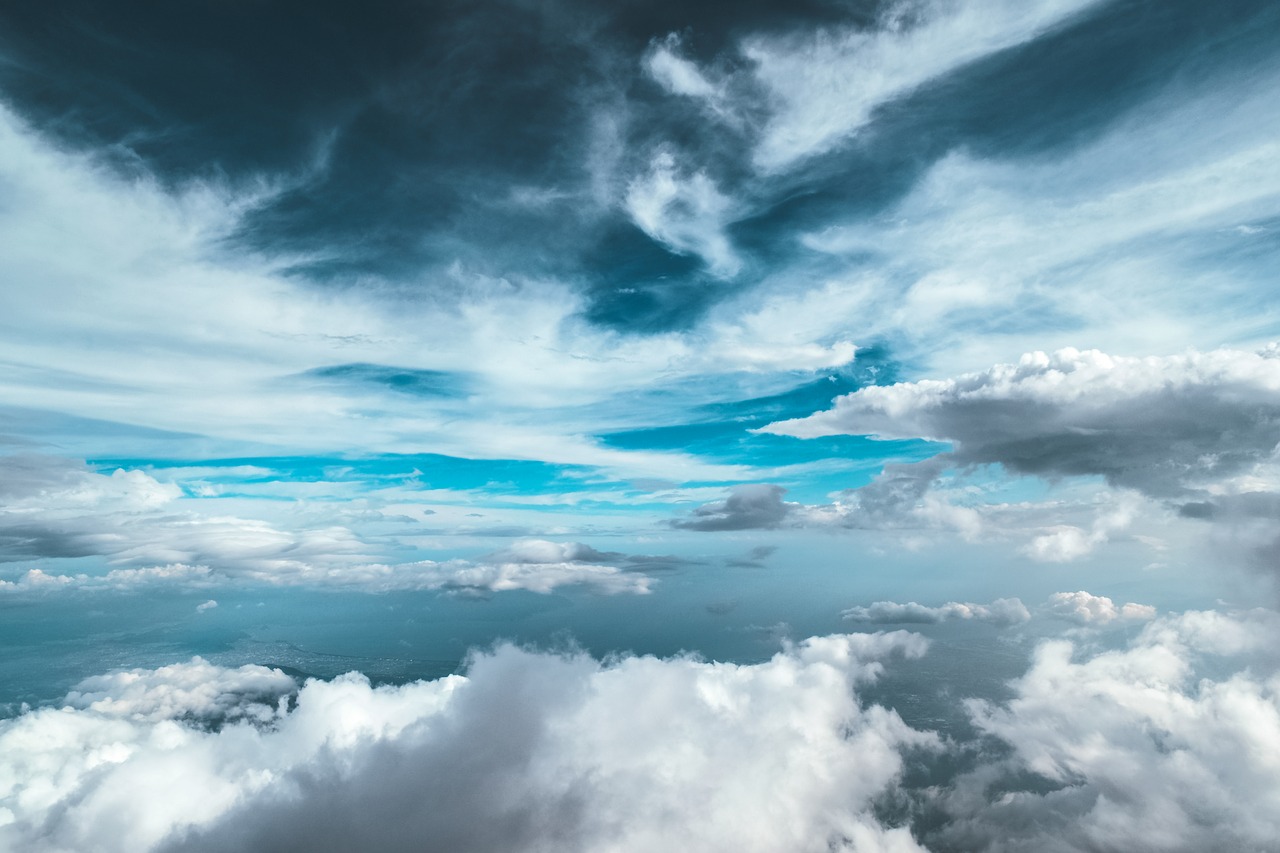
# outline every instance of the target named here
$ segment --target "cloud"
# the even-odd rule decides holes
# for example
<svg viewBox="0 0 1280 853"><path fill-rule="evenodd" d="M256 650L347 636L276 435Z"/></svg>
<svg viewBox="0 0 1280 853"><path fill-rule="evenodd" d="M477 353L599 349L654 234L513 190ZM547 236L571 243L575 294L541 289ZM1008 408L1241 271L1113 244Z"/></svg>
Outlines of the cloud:
<svg viewBox="0 0 1280 853"><path fill-rule="evenodd" d="M875 108L969 62L1031 40L1092 5L1097 0L1049 0L978 2L893 3L876 28L825 28L799 35L748 38L741 47L743 56L752 63L752 74L767 93L773 109L753 155L754 165L767 172L785 169L801 159L831 151L870 121Z"/></svg>
<svg viewBox="0 0 1280 853"><path fill-rule="evenodd" d="M708 175L700 171L686 177L677 172L675 156L669 151L660 151L652 159L648 173L631 181L626 192L625 206L634 223L648 235L678 253L692 253L702 258L712 275L729 279L743 268L724 230L732 216L733 201L721 193Z"/></svg>
<svg viewBox="0 0 1280 853"><path fill-rule="evenodd" d="M653 79L673 94L705 100L714 103L721 95L719 88L706 77L697 65L680 55L681 39L677 34L670 34L664 39L653 44L644 60L644 67Z"/></svg>
<svg viewBox="0 0 1280 853"><path fill-rule="evenodd" d="M878 678L894 656L920 657L927 641L908 632L838 635L789 644L769 661L748 665L624 656L601 663L581 653L550 654L504 645L472 657L465 676L375 688L357 674L302 684L266 667L223 668L201 661L86 678L56 707L34 709L0 722L0 845L41 853L77 849L163 851L310 849L588 850L711 849L910 851L1083 851L1112 849L1180 851L1266 849L1277 833L1274 744L1280 741L1280 615L1258 610L1234 613L1192 611L1153 619L1121 649L1079 648L1069 640L1044 640L1007 696L970 698L962 706L980 738L950 743L910 728L892 711L862 703L858 691ZM1026 608L1010 599L981 606L951 602L936 608L880 602L865 610L923 620L1025 618ZM938 764L942 776L908 784L905 757ZM917 805L889 827L884 807L903 798Z"/></svg>
<svg viewBox="0 0 1280 853"><path fill-rule="evenodd" d="M196 656L190 662L161 667L153 670L137 669L90 677L81 681L63 700L65 708L91 712L96 716L128 719L137 722L156 723L166 720L188 720L208 724L242 720L270 723L281 711L281 700L297 692L298 686L293 679L279 670L255 665L248 665L233 669L217 666Z"/></svg>
<svg viewBox="0 0 1280 853"><path fill-rule="evenodd" d="M935 458L923 462L906 464L890 463L866 486L841 492L832 504L808 508L805 515L809 523L859 529L901 529L954 531L969 541L975 539L984 531L985 521L978 509L958 504L936 493L935 488L943 469L941 461Z"/></svg>
<svg viewBox="0 0 1280 853"><path fill-rule="evenodd" d="M37 568L28 569L14 581L0 580L0 593L41 595L62 590L129 590L151 585L172 585L184 588L207 588L219 580L208 566L196 566L180 564L170 564L136 569L114 569L100 576L81 573L73 575L49 573Z"/></svg>
<svg viewBox="0 0 1280 853"><path fill-rule="evenodd" d="M675 528L702 531L788 528L945 530L957 532L966 539L975 539L983 531L984 521L978 510L957 504L929 492L941 467L930 461L916 464L887 464L869 486L840 492L833 503L813 505L784 501L785 488L771 484L752 484L732 487L728 498L695 508L688 517L669 521Z"/></svg>
<svg viewBox="0 0 1280 853"><path fill-rule="evenodd" d="M522 539L492 555L494 559L523 563L538 564L566 562L599 562L624 559L625 555L615 552L602 552L582 543L576 542L556 542L538 539Z"/></svg>
<svg viewBox="0 0 1280 853"><path fill-rule="evenodd" d="M1066 562L1078 559L1091 553L1096 546L1109 540L1112 535L1128 527L1136 514L1137 508L1131 494L1123 496L1110 507L1098 512L1089 531L1073 525L1056 524L1047 532L1036 537L1021 550L1033 559L1044 562Z"/></svg>
<svg viewBox="0 0 1280 853"><path fill-rule="evenodd" d="M217 601L213 599L209 599L195 607L197 612L204 612L218 607L219 605Z"/></svg>
<svg viewBox="0 0 1280 853"><path fill-rule="evenodd" d="M352 585L371 590L414 589L437 589L468 592L496 592L523 590L546 594L564 586L583 586L603 594L648 594L651 590L653 579L641 573L627 572L614 566L573 561L557 562L473 562L456 560L445 562L426 561L390 566L362 566L334 578L337 585Z"/></svg>
<svg viewBox="0 0 1280 853"><path fill-rule="evenodd" d="M842 434L871 435L886 439L916 437L954 443L948 460L957 465L1000 464L1013 473L1046 477L1101 476L1114 486L1130 488L1155 498L1187 497L1269 461L1280 439L1280 360L1272 350L1256 353L1229 349L1167 357L1133 358L1065 348L1051 355L1030 352L1017 362L947 380L928 380L865 388L836 399L834 408L807 417L770 424L762 431L805 438Z"/></svg>
<svg viewBox="0 0 1280 853"><path fill-rule="evenodd" d="M810 638L755 666L709 663L690 658L622 657L603 664L581 654L556 655L503 646L472 659L466 675L377 689L356 674L304 684L291 706L276 705L269 721L251 716L212 728L166 719L165 714L234 706L238 689L265 677L272 692L288 681L261 668L205 672L202 679L227 687L227 693L186 693L186 676L210 665L198 662L94 682L96 698L81 708L39 709L0 723L0 844L37 853L92 847L105 853L174 850L362 849L561 850L743 849L904 853L921 850L905 828L887 828L874 817L873 804L901 777L903 749L937 749L935 737L909 729L894 712L860 703L854 690L878 677L883 660L898 653L918 658L926 642L915 634L896 633Z"/></svg>
<svg viewBox="0 0 1280 853"><path fill-rule="evenodd" d="M786 490L781 486L766 484L750 484L733 487L725 500L707 504L692 510L690 518L676 519L669 522L676 528L701 531L719 531L774 528L782 525L800 505L783 501L782 497Z"/></svg>
<svg viewBox="0 0 1280 853"><path fill-rule="evenodd" d="M1280 831L1280 775L1276 771L1276 744L1280 742L1280 682L1275 675L1276 614L1258 611L1241 614L1191 612L1154 621L1125 649L1082 655L1070 641L1053 640L1038 647L1030 671L1012 683L1013 699L999 703L980 701L969 704L973 723L985 734L1003 741L1013 752L1006 762L989 764L959 780L943 803L948 818L933 846L943 849L1022 851L1148 850L1173 851L1269 850ZM1017 782L1018 774L1032 774L1037 783Z"/></svg>
<svg viewBox="0 0 1280 853"><path fill-rule="evenodd" d="M546 594L565 586L581 586L603 594L648 594L655 580L642 572L578 561L549 561L519 562L495 560L421 561L389 564L362 562L328 563L291 560L259 565L224 563L219 567L179 564L132 569L116 569L104 574L51 574L39 569L29 569L15 581L0 581L0 593L44 595L60 591L126 590L149 586L172 586L186 589L249 584L344 589L374 593L402 590L438 590L467 593L492 593L523 590ZM636 567L673 565L668 558L650 560L628 558ZM197 611L217 607L217 602L199 604Z"/></svg>
<svg viewBox="0 0 1280 853"><path fill-rule="evenodd" d="M262 520L174 510L184 491L177 485L161 482L143 471L119 469L107 476L58 457L0 457L0 473L13 472L13 477L0 480L7 502L0 509L0 557L13 561L98 556L119 567L105 572L64 574L41 567L28 568L13 580L0 579L0 594L41 595L62 591L120 590L162 585L194 588L253 583L283 586L339 587L377 592L402 589L433 589L487 593L521 589L545 593L566 586L583 586L605 594L650 592L652 579L641 570L676 566L677 558L600 552L581 543L523 540L479 560L380 562L378 552L386 546L371 545L346 526L307 527L290 518L292 529Z"/></svg>
<svg viewBox="0 0 1280 853"><path fill-rule="evenodd" d="M1001 598L987 604L948 602L936 607L910 602L904 604L890 601L880 601L867 606L858 606L844 610L841 615L845 620L860 623L889 624L935 624L952 620L971 620L991 623L1000 626L1010 626L1029 621L1031 613L1018 598Z"/></svg>
<svg viewBox="0 0 1280 853"><path fill-rule="evenodd" d="M1054 593L1047 602L1047 608L1052 615L1084 624L1106 624L1117 620L1134 621L1143 621L1153 619L1156 615L1155 607L1130 602L1117 606L1109 597L1093 595L1085 591Z"/></svg>

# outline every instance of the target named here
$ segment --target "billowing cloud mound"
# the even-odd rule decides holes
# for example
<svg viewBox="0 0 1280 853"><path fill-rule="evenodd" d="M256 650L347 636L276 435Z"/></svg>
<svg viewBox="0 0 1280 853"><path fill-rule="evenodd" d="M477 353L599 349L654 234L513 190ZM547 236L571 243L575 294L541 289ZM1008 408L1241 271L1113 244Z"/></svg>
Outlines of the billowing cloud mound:
<svg viewBox="0 0 1280 853"><path fill-rule="evenodd" d="M1193 612L1152 622L1128 648L1079 659L1072 643L1052 640L1039 648L1029 673L1014 683L1015 697L1006 705L972 703L972 719L980 729L1012 746L1013 754L1005 765L988 765L962 780L946 802L951 818L936 848L972 851L1215 851L1274 850L1280 831L1280 689L1274 642L1280 637L1275 614L1260 611L1233 618L1215 613ZM1034 790L1012 781L1012 774L1031 772L1045 783ZM1208 678L1208 673L1230 665L1253 664L1225 678Z"/></svg>
<svg viewBox="0 0 1280 853"><path fill-rule="evenodd" d="M114 716L149 722L187 718L211 722L244 718L266 722L274 717L281 699L297 691L297 685L293 679L279 670L253 665L230 669L216 666L196 656L188 663L171 665L152 670L138 669L91 677L82 681L65 698L66 707L92 711L105 717Z"/></svg>
<svg viewBox="0 0 1280 853"><path fill-rule="evenodd" d="M880 601L867 606L857 606L843 611L842 615L845 620L864 623L903 623L934 624L954 619L983 621L1005 626L1022 623L1030 620L1030 612L1018 598L1002 598L986 604L950 602L934 607L913 602L903 603Z"/></svg>
<svg viewBox="0 0 1280 853"><path fill-rule="evenodd" d="M59 707L34 710L0 723L0 848L29 851L398 850L704 850L920 852L1227 851L1274 849L1280 804L1280 616L1259 610L1236 614L1197 611L1154 619L1124 648L1097 651L1058 638L1041 643L1008 699L974 698L952 708L967 715L983 739L950 743L908 727L893 711L859 703L857 687L875 680L893 654L920 657L927 641L903 631L812 638L755 665L706 663L692 658L627 657L602 663L581 654L556 655L503 646L473 659L467 675L376 689L357 673L296 687L284 674L260 667L218 668L203 661L87 679ZM989 605L877 605L939 620L1020 608L998 602ZM950 768L921 787L902 787L906 757ZM889 801L910 803L888 827ZM978 760L956 764L952 751L967 752Z"/></svg>
<svg viewBox="0 0 1280 853"><path fill-rule="evenodd" d="M1131 602L1118 606L1110 597L1093 595L1085 591L1075 592L1061 592L1053 594L1048 601L1048 609L1051 614L1083 624L1104 624L1119 620L1139 621L1153 619L1156 614L1155 607Z"/></svg>
<svg viewBox="0 0 1280 853"><path fill-rule="evenodd" d="M886 656L923 654L923 637L898 633L812 638L754 666L630 657L605 665L583 655L538 654L507 646L473 659L467 676L374 689L357 674L302 686L292 710L278 706L267 727L241 721L210 732L163 718L226 705L209 694L181 693L187 678L197 673L229 691L283 680L266 669L217 670L204 663L106 677L82 686L66 709L42 709L0 724L0 847L30 851L265 850L656 850L919 851L906 829L885 829L871 814L872 802L900 777L903 748L936 746L934 737L911 729L891 710L861 706L852 688L876 677Z"/></svg>
<svg viewBox="0 0 1280 853"><path fill-rule="evenodd" d="M1154 497L1179 497L1243 473L1270 459L1280 441L1280 361L1275 350L1259 353L1225 350L1160 358L1112 357L1100 352L1065 349L1052 354L1030 353L1018 362L954 378L868 387L836 399L834 408L807 417L770 424L764 431L803 438L841 434L860 434L891 438L919 437L954 443L952 462L961 465L999 463L1012 472L1045 476L1094 475Z"/></svg>
<svg viewBox="0 0 1280 853"><path fill-rule="evenodd" d="M780 526L799 505L785 502L782 498L786 490L780 486L768 484L749 484L735 487L725 500L712 503L694 509L691 518L673 520L672 525L679 528L702 531L720 531L771 528Z"/></svg>

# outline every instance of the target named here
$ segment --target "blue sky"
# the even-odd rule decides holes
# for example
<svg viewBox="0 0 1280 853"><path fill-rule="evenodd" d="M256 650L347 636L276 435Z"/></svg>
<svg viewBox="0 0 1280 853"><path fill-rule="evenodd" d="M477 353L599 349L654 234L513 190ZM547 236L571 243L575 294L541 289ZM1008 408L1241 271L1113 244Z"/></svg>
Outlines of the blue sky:
<svg viewBox="0 0 1280 853"><path fill-rule="evenodd" d="M1186 679L1201 669L1250 694L1259 712L1237 735L1265 740L1277 711L1270 637L1280 546L1280 299L1280 7L1257 0L816 0L800 3L289 3L56 2L0 9L0 611L10 661L0 665L0 740L56 723L53 708L106 727L113 711L141 745L160 722L179 720L210 750L226 732L303 729L302 697L346 690L391 741L411 716L428 729L462 683L457 738L483 737L491 706L537 671L569 692L534 690L529 714L599 727L611 712L580 697L679 683L710 659L778 715L825 684L855 704L824 706L875 733L867 777L833 766L853 810L829 826L828 791L792 767L795 837L760 834L759 850L1045 850L1041 827L1065 850L1104 849L1267 849L1267 819L1191 809L1177 779L1159 792L1029 735L1057 701L1035 677L1065 670L1116 698L1118 662L1188 703L1218 700ZM160 807L118 839L130 849L303 849L268 828L321 826L326 803L388 801L364 752L340 780L282 744L279 763L237 769L319 779L311 796L262 795L209 771L237 808ZM580 821L617 805L566 798L468 805L456 826L405 819L404 838L464 849L710 849L691 818L660 838L651 825ZM86 731L65 750L0 774L0 844L53 852L112 835L97 782L73 774L110 734ZM1163 725L1211 775L1223 757L1201 754L1201 735L1118 697L1093 734L1121 745L1131 727ZM518 744L564 771L643 778L605 728L593 771L555 738ZM424 734L414 745L483 788L494 766ZM1163 840L1142 808L1106 812L1100 789L1168 806L1183 834ZM754 802L745 790L706 808L725 846ZM1224 803L1246 788L1280 792L1273 767L1221 781ZM395 849L396 839L354 817L331 835ZM978 790L1004 772L1021 793L1014 805ZM55 763L71 788L31 800ZM764 737L725 721L707 740ZM805 690L770 694L770 679L795 677ZM137 747L139 779L164 762ZM968 680L989 661L1003 686ZM350 668L392 693L337 678Z"/></svg>

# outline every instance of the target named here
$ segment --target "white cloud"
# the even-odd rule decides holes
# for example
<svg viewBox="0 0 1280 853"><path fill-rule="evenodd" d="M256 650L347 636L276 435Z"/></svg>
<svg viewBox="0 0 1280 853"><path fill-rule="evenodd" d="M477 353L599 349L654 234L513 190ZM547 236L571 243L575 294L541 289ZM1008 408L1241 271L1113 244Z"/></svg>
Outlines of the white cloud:
<svg viewBox="0 0 1280 853"><path fill-rule="evenodd" d="M492 592L523 590L546 594L560 587L580 585L603 594L648 594L654 579L642 573L625 571L615 566L578 562L474 562L455 560L446 562L423 561L409 564L360 566L330 574L324 582L345 586L350 585L373 591L397 589L437 589L461 591Z"/></svg>
<svg viewBox="0 0 1280 853"><path fill-rule="evenodd" d="M1053 615L1083 624L1106 624L1117 620L1142 621L1153 619L1156 615L1155 607L1131 602L1119 606L1110 598L1091 594L1085 591L1054 593L1047 602L1048 611Z"/></svg>
<svg viewBox="0 0 1280 853"><path fill-rule="evenodd" d="M191 694L185 681L203 662L100 680L84 709L41 709L0 724L0 844L37 853L91 848L100 851L309 849L618 850L686 849L920 851L906 830L884 828L872 814L872 803L899 779L904 747L936 747L936 738L910 729L891 710L861 706L852 688L877 677L883 659L895 653L919 656L926 642L915 634L899 633L810 638L757 665L714 664L691 659L622 658L603 665L583 655L556 656L503 647L472 659L467 676L375 689L357 675L303 685L291 710L278 705L267 727L231 721L212 731L163 718L235 704L245 685L265 678L271 691L287 687L272 671L217 670L204 677L227 691Z"/></svg>
<svg viewBox="0 0 1280 853"><path fill-rule="evenodd" d="M602 594L647 594L652 590L653 578L639 571L629 571L615 566L572 561L511 562L499 559L475 561L457 560L387 564L359 562L327 563L291 559L244 563L230 559L221 561L217 569L204 565L175 564L135 569L118 569L102 574L51 574L39 569L29 569L15 581L0 581L0 593L41 595L62 591L122 590L146 586L171 586L183 589L199 589L219 585L243 585L247 583L318 588L341 588L375 593L397 590L436 590L483 593L523 590L547 594L561 587L580 586ZM218 606L212 599L196 607L201 611Z"/></svg>
<svg viewBox="0 0 1280 853"><path fill-rule="evenodd" d="M271 195L268 182L241 189L195 183L171 192L152 179L124 180L90 158L55 149L7 110L0 110L0 174L12 203L0 211L0 279L15 283L0 294L0 388L8 405L163 430L166 447L199 456L213 447L245 455L287 452L436 452L472 458L533 459L599 467L630 476L728 481L750 474L744 466L706 462L686 453L620 450L589 437L652 415L632 398L682 381L703 380L714 396L734 399L733 384L714 380L744 371L804 369L848 361L850 344L796 339L753 339L730 321L715 329L631 337L584 320L585 298L565 282L484 276L461 264L421 274L432 283L430 299L390 300L368 290L316 291L279 273L276 263L250 256L227 257L225 238L245 212ZM660 156L654 171L636 179L633 195L641 221L675 249L702 255L717 274L731 275L741 264L722 231L733 205L705 174L684 175ZM322 382L309 372L345 364L391 365L396 369L437 371L466 378L468 394L424 400L371 384ZM116 452L82 422L69 422L70 440L86 455ZM75 307L51 313L50 303ZM287 258L284 265L316 259Z"/></svg>
<svg viewBox="0 0 1280 853"><path fill-rule="evenodd" d="M858 606L844 610L841 615L847 621L878 624L904 623L934 624L952 620L973 620L1005 626L1023 623L1030 619L1030 613L1019 598L1001 598L987 604L948 602L938 606L926 606L915 602L901 603L889 601L879 601L867 606Z"/></svg>
<svg viewBox="0 0 1280 853"><path fill-rule="evenodd" d="M988 765L961 781L946 802L950 817L940 835L952 848L1005 851L1082 850L1225 851L1271 849L1280 833L1280 684L1275 668L1276 614L1226 614L1189 613L1152 622L1126 649L1080 657L1071 642L1051 641L1038 648L1030 671L1012 684L1014 698L1004 704L973 702L970 712L977 727L1013 747L1013 757L1004 765ZM1029 771L1051 783L1033 791L1007 777L1004 771ZM1250 652L1253 658L1215 659L1215 655ZM984 791L994 784L1007 793L997 796ZM1231 643L1242 636L1252 638L1247 647Z"/></svg>
<svg viewBox="0 0 1280 853"><path fill-rule="evenodd" d="M291 517L289 527L258 519L175 511L170 504L182 496L181 488L136 470L118 470L107 477L57 457L0 457L0 472L12 472L15 476L2 480L8 501L0 511L0 555L12 560L98 556L119 567L104 573L60 574L42 567L28 568L13 580L0 580L0 593L41 595L63 590L116 590L162 585L200 589L222 584L261 583L275 585L338 587L369 590L424 589L494 592L522 589L546 594L563 586L583 586L605 594L649 592L653 582L649 575L608 564L629 559L623 554L604 554L580 543L521 540L504 551L479 560L419 561L386 564L378 559L380 550L343 525L308 526Z"/></svg>
<svg viewBox="0 0 1280 853"><path fill-rule="evenodd" d="M721 96L719 88L706 77L696 64L679 55L681 41L678 35L670 34L664 39L653 44L644 60L645 67L651 77L671 93L714 102Z"/></svg>
<svg viewBox="0 0 1280 853"><path fill-rule="evenodd" d="M1243 613L1192 612L1154 619L1124 649L1097 651L1056 639L1042 643L1008 699L966 702L973 725L1010 751L978 754L977 767L905 793L947 820L908 828L887 829L874 815L875 805L899 783L906 751L942 749L937 737L910 729L892 711L860 704L857 688L877 678L893 653L919 657L927 641L907 632L813 638L756 665L708 663L692 658L620 657L603 664L580 654L552 655L503 646L473 658L467 675L376 689L356 674L298 685L275 669L216 667L202 661L85 679L58 708L32 710L0 723L0 845L41 853L70 851L403 849L406 845L459 850L693 849L914 851L964 849L1020 853L1109 849L1178 851L1266 849L1278 830L1280 725L1280 616L1257 609ZM881 602L871 607L921 619L991 618L998 609L1026 618L1014 602L926 607Z"/></svg>
<svg viewBox="0 0 1280 853"><path fill-rule="evenodd" d="M925 83L976 59L1030 40L1093 4L1097 0L959 0L955 2L897 3L875 29L830 29L797 36L750 38L741 47L743 55L754 64L753 75L769 94L773 110L754 154L755 165L765 171L782 170L800 159L830 151L869 122L875 107L906 94Z"/></svg>
<svg viewBox="0 0 1280 853"><path fill-rule="evenodd" d="M136 669L83 679L63 700L67 708L86 710L105 717L118 717L140 722L156 723L165 720L187 719L210 722L246 719L269 723L280 711L280 699L296 692L298 685L280 670L253 665L232 669L216 666L196 656L190 662L161 667L153 670Z"/></svg>
<svg viewBox="0 0 1280 853"><path fill-rule="evenodd" d="M101 589L124 590L160 584L199 589L214 585L219 577L207 566L197 566L182 564L170 564L134 569L114 569L102 575L93 575L82 573L72 575L48 573L38 568L27 569L14 581L0 581L0 592L41 594L61 590L84 589Z"/></svg>
<svg viewBox="0 0 1280 853"><path fill-rule="evenodd" d="M219 603L215 599L210 599L196 606L196 611L201 613L218 607Z"/></svg>
<svg viewBox="0 0 1280 853"><path fill-rule="evenodd" d="M1050 562L1067 562L1078 559L1089 554L1100 544L1109 540L1111 536L1127 528L1131 523L1138 509L1137 502L1132 495L1121 495L1111 507L1100 512L1088 531L1076 526L1063 524L1054 525L1049 531L1036 537L1021 550L1025 554L1039 561Z"/></svg>
<svg viewBox="0 0 1280 853"><path fill-rule="evenodd" d="M653 156L648 174L633 179L628 187L625 202L628 213L637 226L651 237L678 252L695 254L702 258L713 275L724 278L732 277L740 271L742 264L723 230L733 216L733 200L721 193L711 178L701 171L685 176L678 172L674 155L669 151L662 151Z"/></svg>

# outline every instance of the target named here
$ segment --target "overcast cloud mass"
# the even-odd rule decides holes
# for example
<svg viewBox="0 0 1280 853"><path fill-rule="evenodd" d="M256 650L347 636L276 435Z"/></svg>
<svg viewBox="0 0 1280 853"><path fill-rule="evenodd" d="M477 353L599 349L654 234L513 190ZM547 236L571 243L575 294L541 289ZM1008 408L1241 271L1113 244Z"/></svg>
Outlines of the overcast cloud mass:
<svg viewBox="0 0 1280 853"><path fill-rule="evenodd" d="M1263 0L806 0L789 3L493 2L251 3L49 0L0 7L0 851L570 850L929 851L1279 851L1280 825L1280 281L1280 6Z"/></svg>

